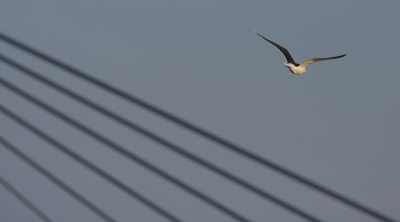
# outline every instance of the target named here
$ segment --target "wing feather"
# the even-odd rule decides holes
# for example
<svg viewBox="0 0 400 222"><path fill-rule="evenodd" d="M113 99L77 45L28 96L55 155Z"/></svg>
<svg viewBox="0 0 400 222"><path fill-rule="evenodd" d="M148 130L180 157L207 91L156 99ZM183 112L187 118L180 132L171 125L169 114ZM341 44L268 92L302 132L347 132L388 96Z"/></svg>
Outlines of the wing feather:
<svg viewBox="0 0 400 222"><path fill-rule="evenodd" d="M334 57L324 58L316 58L308 60L300 64L299 67L303 67L304 68L309 65L315 62L327 60L336 59L346 56L348 54L344 54L339 56Z"/></svg>
<svg viewBox="0 0 400 222"><path fill-rule="evenodd" d="M295 64L294 60L293 59L288 51L288 50L274 42L264 37L258 33L254 31L252 32L254 32L259 36L274 46L279 49L282 54L283 54L286 59L287 63L290 63Z"/></svg>

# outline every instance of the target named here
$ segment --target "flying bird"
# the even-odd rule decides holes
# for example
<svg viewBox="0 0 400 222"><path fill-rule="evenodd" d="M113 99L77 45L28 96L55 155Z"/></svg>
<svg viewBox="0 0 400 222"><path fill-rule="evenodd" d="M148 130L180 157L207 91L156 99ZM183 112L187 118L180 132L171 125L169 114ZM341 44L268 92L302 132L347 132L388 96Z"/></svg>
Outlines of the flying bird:
<svg viewBox="0 0 400 222"><path fill-rule="evenodd" d="M258 33L254 31L256 34L274 46L279 49L286 59L287 63L283 64L294 74L299 75L303 73L308 73L305 69L307 66L315 62L333 59L337 59L346 56L347 54L340 55L340 56L325 58L316 58L308 60L300 64L295 63L288 50L274 42L264 37Z"/></svg>

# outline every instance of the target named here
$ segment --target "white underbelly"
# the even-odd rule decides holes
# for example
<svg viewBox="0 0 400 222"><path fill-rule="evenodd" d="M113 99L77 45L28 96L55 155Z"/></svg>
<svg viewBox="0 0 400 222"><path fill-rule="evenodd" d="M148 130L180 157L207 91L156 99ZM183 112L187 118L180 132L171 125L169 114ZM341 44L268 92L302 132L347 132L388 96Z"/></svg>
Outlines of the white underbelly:
<svg viewBox="0 0 400 222"><path fill-rule="evenodd" d="M289 68L292 73L295 74L299 75L305 72L305 68L300 67L297 67L293 68Z"/></svg>
<svg viewBox="0 0 400 222"><path fill-rule="evenodd" d="M290 63L288 64L284 63L287 68L289 68L290 71L294 74L300 75L301 74L305 72L305 68L301 67L298 67Z"/></svg>

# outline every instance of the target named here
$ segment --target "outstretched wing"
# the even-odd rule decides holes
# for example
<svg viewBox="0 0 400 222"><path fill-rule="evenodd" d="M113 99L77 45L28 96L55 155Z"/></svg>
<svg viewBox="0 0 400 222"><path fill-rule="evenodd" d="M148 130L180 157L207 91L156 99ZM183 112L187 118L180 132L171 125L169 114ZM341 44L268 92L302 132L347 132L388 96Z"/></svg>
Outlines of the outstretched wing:
<svg viewBox="0 0 400 222"><path fill-rule="evenodd" d="M324 58L316 58L308 60L300 64L299 67L305 68L307 66L315 62L327 60L336 59L346 56L348 54L344 54L339 56L334 57Z"/></svg>
<svg viewBox="0 0 400 222"><path fill-rule="evenodd" d="M294 60L293 59L289 53L288 50L274 42L264 37L258 33L253 30L253 32L254 32L259 36L274 46L279 49L286 59L287 63L290 63L295 64Z"/></svg>

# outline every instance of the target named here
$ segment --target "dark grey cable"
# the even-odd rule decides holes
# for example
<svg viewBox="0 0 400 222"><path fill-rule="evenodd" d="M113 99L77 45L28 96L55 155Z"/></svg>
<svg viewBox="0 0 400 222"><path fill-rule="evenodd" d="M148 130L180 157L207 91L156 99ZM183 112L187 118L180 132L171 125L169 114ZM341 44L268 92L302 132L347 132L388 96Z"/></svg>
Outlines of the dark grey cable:
<svg viewBox="0 0 400 222"><path fill-rule="evenodd" d="M132 189L104 171L100 169L90 162L56 140L46 134L16 115L12 112L4 107L0 103L0 112L1 112L18 123L32 132L36 135L54 146L58 149L94 172L110 182L116 186L141 202L167 219L174 222L181 222L181 220L164 210L159 206ZM17 152L15 147L8 147L9 149L28 162L36 169L47 174L50 174L31 160L28 161L28 157L21 152ZM0 142L4 144L5 139L0 139ZM32 165L37 165L37 167ZM37 168L41 168L40 170Z"/></svg>
<svg viewBox="0 0 400 222"><path fill-rule="evenodd" d="M237 213L208 196L193 188L187 184L179 180L167 173L124 148L109 140L67 116L35 98L1 78L0 79L0 84L40 107L78 129L126 157L174 184L184 190L200 199L236 220L244 222L249 222L250 220ZM4 107L0 105L0 111L29 129L32 130L40 131L20 118ZM78 154L72 154L72 151L68 149L60 149L65 147L58 143L58 148L70 156L75 155L74 159L78 159ZM53 140L53 145L56 145L56 141ZM40 136L44 138L43 132ZM46 136L49 141L50 139ZM40 135L36 132L37 135Z"/></svg>
<svg viewBox="0 0 400 222"><path fill-rule="evenodd" d="M124 125L146 137L159 143L165 147L209 169L221 176L222 176L239 185L282 207L287 210L311 221L322 221L315 217L280 199L271 194L266 192L220 168L201 158L193 154L157 135L130 121L95 103L83 97L37 73L0 54L0 60L19 70L23 73L55 89L80 102L95 110L120 123Z"/></svg>
<svg viewBox="0 0 400 222"><path fill-rule="evenodd" d="M22 194L17 190L2 177L0 175L0 184L6 189L13 195L21 202L27 207L36 215L40 218L45 222L53 222L46 214L37 207ZM1 136L0 139L1 141Z"/></svg>
<svg viewBox="0 0 400 222"><path fill-rule="evenodd" d="M4 145L4 147L13 153L32 167L38 171L58 186L65 191L74 198L80 202L100 217L109 222L117 222L113 218L108 215L103 211L74 190L59 179L44 168L31 159L18 149L14 146L12 145L0 136L0 143Z"/></svg>
<svg viewBox="0 0 400 222"><path fill-rule="evenodd" d="M159 108L145 101L127 93L87 74L69 65L39 51L0 32L0 39L20 49L46 61L76 76L100 87L124 99L142 107L143 108L167 119L218 144L222 145L223 147L236 152L266 167L274 170L292 179L326 195L382 221L389 222L395 222L397 221L381 213L337 192L314 181L274 162L249 151L219 136L197 126L185 120Z"/></svg>

